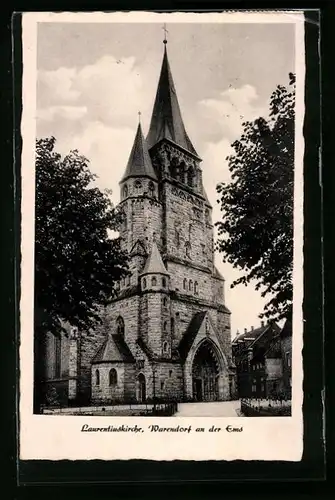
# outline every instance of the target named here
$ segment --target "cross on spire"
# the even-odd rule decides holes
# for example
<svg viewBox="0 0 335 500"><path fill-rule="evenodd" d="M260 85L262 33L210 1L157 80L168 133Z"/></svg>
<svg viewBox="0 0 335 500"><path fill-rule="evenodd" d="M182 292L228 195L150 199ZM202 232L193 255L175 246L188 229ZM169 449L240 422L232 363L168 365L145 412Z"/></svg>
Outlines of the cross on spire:
<svg viewBox="0 0 335 500"><path fill-rule="evenodd" d="M141 122L141 111L138 111L139 121L140 124Z"/></svg>
<svg viewBox="0 0 335 500"><path fill-rule="evenodd" d="M166 23L163 24L165 25L161 28L164 30L164 38L163 43L166 44L167 44L167 40L166 35L168 32L168 30L166 28Z"/></svg>

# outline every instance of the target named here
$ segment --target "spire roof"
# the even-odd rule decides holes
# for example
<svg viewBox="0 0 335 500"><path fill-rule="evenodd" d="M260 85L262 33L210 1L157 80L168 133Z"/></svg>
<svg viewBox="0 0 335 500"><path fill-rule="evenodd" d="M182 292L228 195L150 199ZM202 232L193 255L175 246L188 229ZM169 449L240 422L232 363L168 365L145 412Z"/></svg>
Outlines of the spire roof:
<svg viewBox="0 0 335 500"><path fill-rule="evenodd" d="M146 176L151 178L157 181L157 177L152 164L145 139L142 132L141 124L139 122L134 142L129 158L126 169L121 182L125 181L127 178L132 177Z"/></svg>
<svg viewBox="0 0 335 500"><path fill-rule="evenodd" d="M160 274L169 275L165 266L163 262L162 258L155 241L153 241L152 248L148 258L147 259L144 269L142 273L143 274Z"/></svg>
<svg viewBox="0 0 335 500"><path fill-rule="evenodd" d="M165 43L164 50L164 54L159 81L147 140L149 149L164 138L170 140L192 154L199 157L193 146L188 136L184 126L169 63Z"/></svg>

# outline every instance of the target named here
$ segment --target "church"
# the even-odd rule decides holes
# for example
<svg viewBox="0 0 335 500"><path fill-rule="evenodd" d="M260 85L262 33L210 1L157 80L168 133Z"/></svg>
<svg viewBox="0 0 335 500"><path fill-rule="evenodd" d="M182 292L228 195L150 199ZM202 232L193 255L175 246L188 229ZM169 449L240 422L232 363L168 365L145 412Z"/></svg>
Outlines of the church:
<svg viewBox="0 0 335 500"><path fill-rule="evenodd" d="M140 122L123 176L120 180L120 207L125 215L120 231L121 241L129 255L130 274L118 284L118 293L101 312L102 323L91 332L81 332L71 329L60 338L48 337L46 361L46 384L49 390L57 391L60 400L72 404L89 404L128 403L158 401L222 401L235 398L235 369L232 359L230 312L225 304L224 279L214 265L214 234L211 216L212 208L203 186L201 160L185 129L169 63L166 44L164 39L164 53L149 130L145 137Z"/></svg>

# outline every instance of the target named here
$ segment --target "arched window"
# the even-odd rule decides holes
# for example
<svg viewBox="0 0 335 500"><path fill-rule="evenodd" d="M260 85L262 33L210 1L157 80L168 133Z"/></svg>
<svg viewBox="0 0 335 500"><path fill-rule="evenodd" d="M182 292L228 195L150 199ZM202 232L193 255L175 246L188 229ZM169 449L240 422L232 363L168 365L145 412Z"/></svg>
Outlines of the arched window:
<svg viewBox="0 0 335 500"><path fill-rule="evenodd" d="M166 279L164 276L162 279L162 287L165 288L166 286Z"/></svg>
<svg viewBox="0 0 335 500"><path fill-rule="evenodd" d="M149 193L151 197L154 197L155 192L155 188L153 182L150 181L149 186Z"/></svg>
<svg viewBox="0 0 335 500"><path fill-rule="evenodd" d="M168 302L166 297L164 297L163 300L163 306L166 307L167 307L167 304Z"/></svg>
<svg viewBox="0 0 335 500"><path fill-rule="evenodd" d="M165 341L163 344L163 352L166 353L168 352L168 343Z"/></svg>
<svg viewBox="0 0 335 500"><path fill-rule="evenodd" d="M98 369L95 372L95 382L98 387L100 384L100 373Z"/></svg>
<svg viewBox="0 0 335 500"><path fill-rule="evenodd" d="M189 282L189 291L192 291L193 289L193 282L191 279Z"/></svg>
<svg viewBox="0 0 335 500"><path fill-rule="evenodd" d="M166 332L167 330L167 321L164 321L163 326L163 331Z"/></svg>
<svg viewBox="0 0 335 500"><path fill-rule="evenodd" d="M112 368L109 373L109 384L110 386L114 386L117 385L117 373L116 369Z"/></svg>
<svg viewBox="0 0 335 500"><path fill-rule="evenodd" d="M187 182L188 186L193 187L194 183L194 172L192 167L190 167L187 172Z"/></svg>
<svg viewBox="0 0 335 500"><path fill-rule="evenodd" d="M205 219L208 224L210 222L209 211L207 208L205 211Z"/></svg>
<svg viewBox="0 0 335 500"><path fill-rule="evenodd" d="M124 286L125 286L125 278L123 277L121 281L121 285Z"/></svg>
<svg viewBox="0 0 335 500"><path fill-rule="evenodd" d="M186 277L183 281L183 289L186 290L187 288L187 281Z"/></svg>
<svg viewBox="0 0 335 500"><path fill-rule="evenodd" d="M187 257L190 258L190 251L191 247L189 242L186 242L185 245L185 252Z"/></svg>
<svg viewBox="0 0 335 500"><path fill-rule="evenodd" d="M142 283L143 289L146 289L147 283L146 282L146 278L143 278Z"/></svg>
<svg viewBox="0 0 335 500"><path fill-rule="evenodd" d="M128 187L126 184L123 188L123 198L126 198L128 195Z"/></svg>
<svg viewBox="0 0 335 500"><path fill-rule="evenodd" d="M198 283L199 282L195 281L194 286L194 290L195 294L198 294Z"/></svg>
<svg viewBox="0 0 335 500"><path fill-rule="evenodd" d="M179 247L180 245L180 234L179 230L176 229L175 232L175 236L176 246Z"/></svg>
<svg viewBox="0 0 335 500"><path fill-rule="evenodd" d="M174 318L171 318L171 334L174 335L175 329L175 322Z"/></svg>
<svg viewBox="0 0 335 500"><path fill-rule="evenodd" d="M157 284L157 280L155 276L153 277L152 277L151 281L151 285L154 286L158 285Z"/></svg>
<svg viewBox="0 0 335 500"><path fill-rule="evenodd" d="M123 318L120 316L119 316L116 321L117 329L117 334L121 335L123 336L125 332L125 326Z"/></svg>
<svg viewBox="0 0 335 500"><path fill-rule="evenodd" d="M142 184L138 179L134 184L135 194L140 194L142 189Z"/></svg>

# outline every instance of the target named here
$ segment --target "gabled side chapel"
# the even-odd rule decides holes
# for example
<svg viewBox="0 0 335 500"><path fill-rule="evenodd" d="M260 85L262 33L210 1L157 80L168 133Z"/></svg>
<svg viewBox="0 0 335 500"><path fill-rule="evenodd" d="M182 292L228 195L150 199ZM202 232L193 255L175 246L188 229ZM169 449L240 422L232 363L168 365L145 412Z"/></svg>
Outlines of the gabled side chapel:
<svg viewBox="0 0 335 500"><path fill-rule="evenodd" d="M118 296L102 312L103 324L91 333L71 331L61 339L49 338L47 353L47 385L57 388L61 398L83 403L92 402L99 403L160 400L197 401L227 400L234 397L235 385L231 346L230 313L225 305L224 280L214 265L214 251L213 228L211 217L212 208L203 187L201 161L185 129L170 68L164 39L164 56L149 131L146 139L139 124L129 160L120 183L121 203L125 218L120 233L124 245L129 253L131 275L119 284Z"/></svg>

